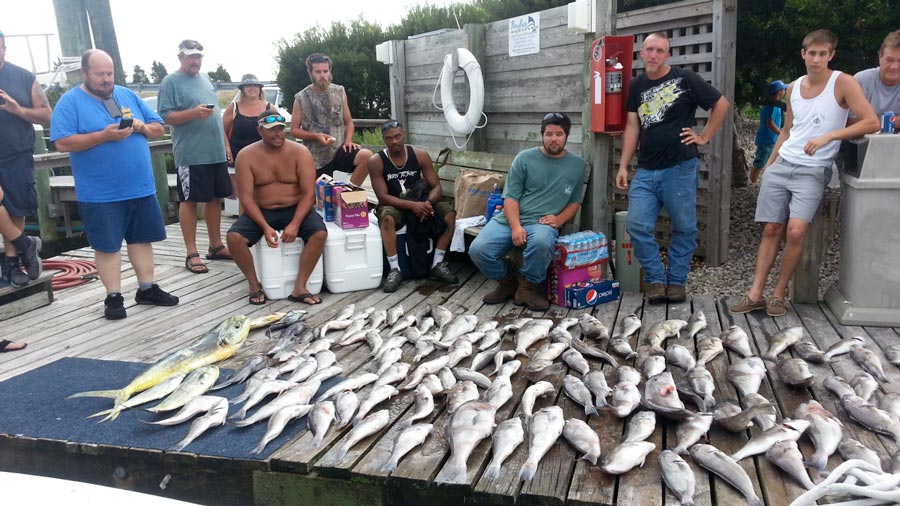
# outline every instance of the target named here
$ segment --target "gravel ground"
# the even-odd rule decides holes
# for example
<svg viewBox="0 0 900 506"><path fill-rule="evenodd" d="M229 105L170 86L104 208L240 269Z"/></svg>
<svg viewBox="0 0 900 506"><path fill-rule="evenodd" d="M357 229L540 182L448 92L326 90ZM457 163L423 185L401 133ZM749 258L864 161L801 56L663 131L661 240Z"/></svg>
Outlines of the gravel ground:
<svg viewBox="0 0 900 506"><path fill-rule="evenodd" d="M751 285L757 249L763 228L754 221L754 217L758 188L752 186L745 188L734 188L731 199L729 259L726 263L718 267L708 267L701 262L696 262L688 278L688 288L691 293L706 295L730 295L739 296L747 293ZM837 279L840 253L839 249L840 223L836 223L836 235L830 244L820 271L819 300L823 298L825 292ZM745 121L741 131L740 145L747 155L745 159L751 162L756 149L753 141L758 121ZM768 296L775 284L777 271L781 258L780 253L767 283L766 295ZM825 191L839 193L840 189L829 189Z"/></svg>

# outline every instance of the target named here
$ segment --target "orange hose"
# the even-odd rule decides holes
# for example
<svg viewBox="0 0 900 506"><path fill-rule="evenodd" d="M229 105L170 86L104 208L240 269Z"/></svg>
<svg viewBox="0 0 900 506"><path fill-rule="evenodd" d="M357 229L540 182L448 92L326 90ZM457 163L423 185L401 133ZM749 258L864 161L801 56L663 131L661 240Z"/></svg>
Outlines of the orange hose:
<svg viewBox="0 0 900 506"><path fill-rule="evenodd" d="M43 263L43 270L56 270L62 272L54 274L52 281L52 287L55 290L76 286L98 277L96 266L94 262L89 260L45 260Z"/></svg>

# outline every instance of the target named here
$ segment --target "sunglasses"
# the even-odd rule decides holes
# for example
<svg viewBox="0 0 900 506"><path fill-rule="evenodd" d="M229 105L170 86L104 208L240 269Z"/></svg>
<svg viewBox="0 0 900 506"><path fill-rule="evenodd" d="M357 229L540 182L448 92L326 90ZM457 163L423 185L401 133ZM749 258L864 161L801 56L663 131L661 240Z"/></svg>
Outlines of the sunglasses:
<svg viewBox="0 0 900 506"><path fill-rule="evenodd" d="M199 42L195 41L185 41L180 47L180 49L194 49L202 51L204 49L202 45Z"/></svg>
<svg viewBox="0 0 900 506"><path fill-rule="evenodd" d="M312 63L326 63L330 62L330 58L327 56L314 56L309 58L309 62Z"/></svg>
<svg viewBox="0 0 900 506"><path fill-rule="evenodd" d="M390 129L402 127L401 123L396 120L392 120L387 122L382 125L381 129L383 133Z"/></svg>
<svg viewBox="0 0 900 506"><path fill-rule="evenodd" d="M285 123L285 118L280 115L272 115L266 117L259 120L258 123L260 125L270 124L278 122Z"/></svg>
<svg viewBox="0 0 900 506"><path fill-rule="evenodd" d="M558 112L552 112L554 113L549 113L544 116L543 120L545 121L555 119L559 119L563 120L568 119L566 115L562 113Z"/></svg>

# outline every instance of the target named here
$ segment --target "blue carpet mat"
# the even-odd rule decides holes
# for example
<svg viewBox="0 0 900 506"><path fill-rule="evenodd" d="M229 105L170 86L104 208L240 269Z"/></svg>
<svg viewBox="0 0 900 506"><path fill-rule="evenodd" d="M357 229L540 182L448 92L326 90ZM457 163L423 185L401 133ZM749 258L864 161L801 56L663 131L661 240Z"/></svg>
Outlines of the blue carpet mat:
<svg viewBox="0 0 900 506"><path fill-rule="evenodd" d="M135 409L123 411L115 421L97 423L98 418L85 419L89 415L112 407L112 399L88 398L64 399L76 392L122 388L151 364L78 358L63 358L0 383L0 433L82 443L164 450L171 447L187 435L192 420L175 426L161 426L146 424L141 421L155 421L172 416L178 411L156 414ZM306 417L291 421L279 437L270 442L262 454L250 455L266 431L267 423L263 421L247 427L236 427L230 419L225 425L209 429L183 450L197 454L239 459L262 460L307 427ZM245 385L239 384L207 394L222 396L231 399L243 392ZM323 383L320 393L343 379L335 377ZM222 368L218 382L222 382L236 371ZM237 411L242 405L230 405L229 416ZM260 406L274 398L270 396L251 410L251 414ZM154 406L158 401L143 406Z"/></svg>

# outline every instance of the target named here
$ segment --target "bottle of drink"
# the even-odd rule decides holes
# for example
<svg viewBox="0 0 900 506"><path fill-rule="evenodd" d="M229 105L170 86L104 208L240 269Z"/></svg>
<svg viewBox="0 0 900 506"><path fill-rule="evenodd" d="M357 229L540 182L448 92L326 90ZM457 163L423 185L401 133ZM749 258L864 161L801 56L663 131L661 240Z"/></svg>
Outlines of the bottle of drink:
<svg viewBox="0 0 900 506"><path fill-rule="evenodd" d="M486 215L486 221L490 221L494 214L503 209L503 197L496 182L493 186L493 190L488 199L485 217Z"/></svg>

